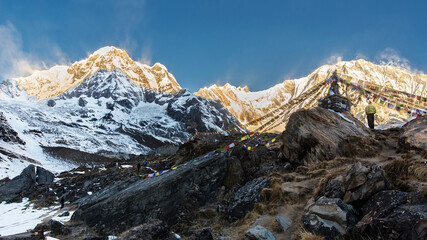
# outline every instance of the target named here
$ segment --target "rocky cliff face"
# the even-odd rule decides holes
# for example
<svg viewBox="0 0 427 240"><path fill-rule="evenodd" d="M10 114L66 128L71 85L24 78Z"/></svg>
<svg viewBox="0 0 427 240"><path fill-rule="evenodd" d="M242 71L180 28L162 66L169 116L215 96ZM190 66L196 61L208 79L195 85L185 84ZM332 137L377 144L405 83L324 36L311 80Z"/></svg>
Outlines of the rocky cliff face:
<svg viewBox="0 0 427 240"><path fill-rule="evenodd" d="M125 51L114 47L103 47L92 54L86 59L74 63L70 66L55 66L50 69L42 71L38 71L29 76L6 80L2 85L3 92L5 89L5 85L16 84L20 87L21 91L15 91L14 94L17 95L23 94L21 90L25 90L29 96L34 96L39 100L55 97L82 83L86 79L92 76L97 72L102 69L110 71L117 69L122 71L134 84L147 89L169 93L174 93L178 92L182 89L171 73L169 73L165 66L159 63L155 64L151 67L132 60Z"/></svg>
<svg viewBox="0 0 427 240"><path fill-rule="evenodd" d="M412 74L406 70L391 66L387 66L377 65L362 59L356 61L346 61L340 62L334 65L326 65L319 68L306 77L293 80L287 80L266 90L257 92L250 92L247 87L242 88L229 85L219 86L214 85L207 88L203 88L194 94L211 99L220 100L227 109L243 124L248 124L248 129L256 129L273 118L268 118L261 121L251 122L280 107L297 99L304 93L308 91L318 84L328 79L335 70L340 77L353 83L366 87L370 84L380 87L379 92L388 90L401 91L420 96L427 97L427 75L419 74ZM329 87L327 84L326 86L316 90L312 98L302 99L292 106L274 115L278 119L270 124L267 129L260 129L270 131L284 131L287 120L292 112L302 108L309 108L317 106L317 101L328 93ZM359 120L364 120L364 109L367 104L366 98L360 97L360 93L349 88L342 88L341 93L352 99L352 114L356 116ZM397 121L402 121L408 119L408 114L401 113L383 106L377 105L377 123L382 124L393 123ZM425 102L414 100L417 105L423 109L427 107ZM404 98L404 95L396 97Z"/></svg>

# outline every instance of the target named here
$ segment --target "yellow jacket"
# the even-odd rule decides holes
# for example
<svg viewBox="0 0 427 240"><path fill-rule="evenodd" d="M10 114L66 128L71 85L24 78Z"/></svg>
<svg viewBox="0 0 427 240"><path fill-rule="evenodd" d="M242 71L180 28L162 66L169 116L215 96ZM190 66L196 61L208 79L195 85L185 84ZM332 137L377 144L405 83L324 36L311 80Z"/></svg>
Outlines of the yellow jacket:
<svg viewBox="0 0 427 240"><path fill-rule="evenodd" d="M369 104L365 109L365 113L368 114L375 114L376 112L376 108L371 104Z"/></svg>

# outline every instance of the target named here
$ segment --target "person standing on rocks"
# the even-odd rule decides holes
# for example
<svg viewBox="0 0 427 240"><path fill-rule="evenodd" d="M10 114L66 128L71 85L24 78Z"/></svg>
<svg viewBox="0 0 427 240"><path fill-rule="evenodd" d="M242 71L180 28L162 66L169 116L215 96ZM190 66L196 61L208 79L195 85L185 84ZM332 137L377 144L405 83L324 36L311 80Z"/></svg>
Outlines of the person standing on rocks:
<svg viewBox="0 0 427 240"><path fill-rule="evenodd" d="M141 165L138 161L137 168L137 173L141 172L140 171Z"/></svg>
<svg viewBox="0 0 427 240"><path fill-rule="evenodd" d="M61 208L61 209L65 207L64 206L65 201L64 196L61 196L60 200Z"/></svg>
<svg viewBox="0 0 427 240"><path fill-rule="evenodd" d="M374 116L376 112L376 109L373 105L371 101L368 101L369 104L368 105L365 109L365 112L367 116L367 119L369 128L374 129Z"/></svg>

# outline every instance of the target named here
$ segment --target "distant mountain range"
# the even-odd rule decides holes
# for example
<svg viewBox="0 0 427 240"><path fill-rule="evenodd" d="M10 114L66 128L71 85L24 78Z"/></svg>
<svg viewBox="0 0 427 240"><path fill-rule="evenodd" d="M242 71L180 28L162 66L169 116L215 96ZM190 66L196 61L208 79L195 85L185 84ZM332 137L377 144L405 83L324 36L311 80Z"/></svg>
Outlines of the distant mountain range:
<svg viewBox="0 0 427 240"><path fill-rule="evenodd" d="M250 129L257 129L272 118L268 118L252 123L255 120L301 96L301 95L320 83L326 81L336 70L338 76L362 87L375 86L379 88L379 92L391 90L400 91L419 96L427 97L427 75L410 73L406 70L391 66L377 65L362 59L353 61L341 61L334 65L325 65L320 67L306 77L293 80L286 80L266 90L255 92L250 92L247 86L243 87L236 87L229 84L222 86L214 85L200 89L195 95L216 100L220 100L227 109L243 124L251 123L246 126ZM298 104L293 104L287 109L279 114L273 114L278 119L269 124L268 131L283 131L286 125L287 119L292 112L302 108L309 108L318 105L317 100L328 94L329 88L329 84L314 93L315 98L302 99ZM397 123L408 119L408 114L398 112L385 106L377 104L377 124L384 124ZM367 99L360 96L359 92L347 87L340 90L342 94L352 99L352 113L361 120L365 121L364 109L367 104ZM415 99L413 103L422 108L427 107L427 103L423 101L418 101ZM393 100L406 97L400 94L393 96Z"/></svg>

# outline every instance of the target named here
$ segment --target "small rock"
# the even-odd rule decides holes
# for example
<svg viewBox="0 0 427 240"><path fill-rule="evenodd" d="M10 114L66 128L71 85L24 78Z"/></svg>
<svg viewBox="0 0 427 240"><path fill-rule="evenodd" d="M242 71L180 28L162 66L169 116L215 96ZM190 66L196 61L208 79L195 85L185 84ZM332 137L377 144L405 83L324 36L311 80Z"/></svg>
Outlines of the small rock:
<svg viewBox="0 0 427 240"><path fill-rule="evenodd" d="M210 228L205 228L197 232L196 236L196 240L214 240L214 238L212 233L212 229Z"/></svg>
<svg viewBox="0 0 427 240"><path fill-rule="evenodd" d="M280 223L284 231L285 231L292 225L292 221L285 215L281 215L283 216L276 216L276 220Z"/></svg>
<svg viewBox="0 0 427 240"><path fill-rule="evenodd" d="M345 193L345 189L343 185L344 178L342 177L344 176L339 176L329 181L329 182L326 187L325 196L329 198L341 198L343 197Z"/></svg>
<svg viewBox="0 0 427 240"><path fill-rule="evenodd" d="M235 192L229 201L229 204L227 208L227 212L231 220L233 221L244 217L248 211L249 211L253 208L255 203L259 201L260 197L260 193L261 189L269 186L269 178L265 178L260 177L252 180L247 183L242 187Z"/></svg>
<svg viewBox="0 0 427 240"><path fill-rule="evenodd" d="M71 214L67 211L59 215L59 217L63 217L68 216Z"/></svg>
<svg viewBox="0 0 427 240"><path fill-rule="evenodd" d="M251 240L276 240L276 238L273 233L272 233L264 227L258 225L254 227L245 232L245 236L249 238Z"/></svg>

